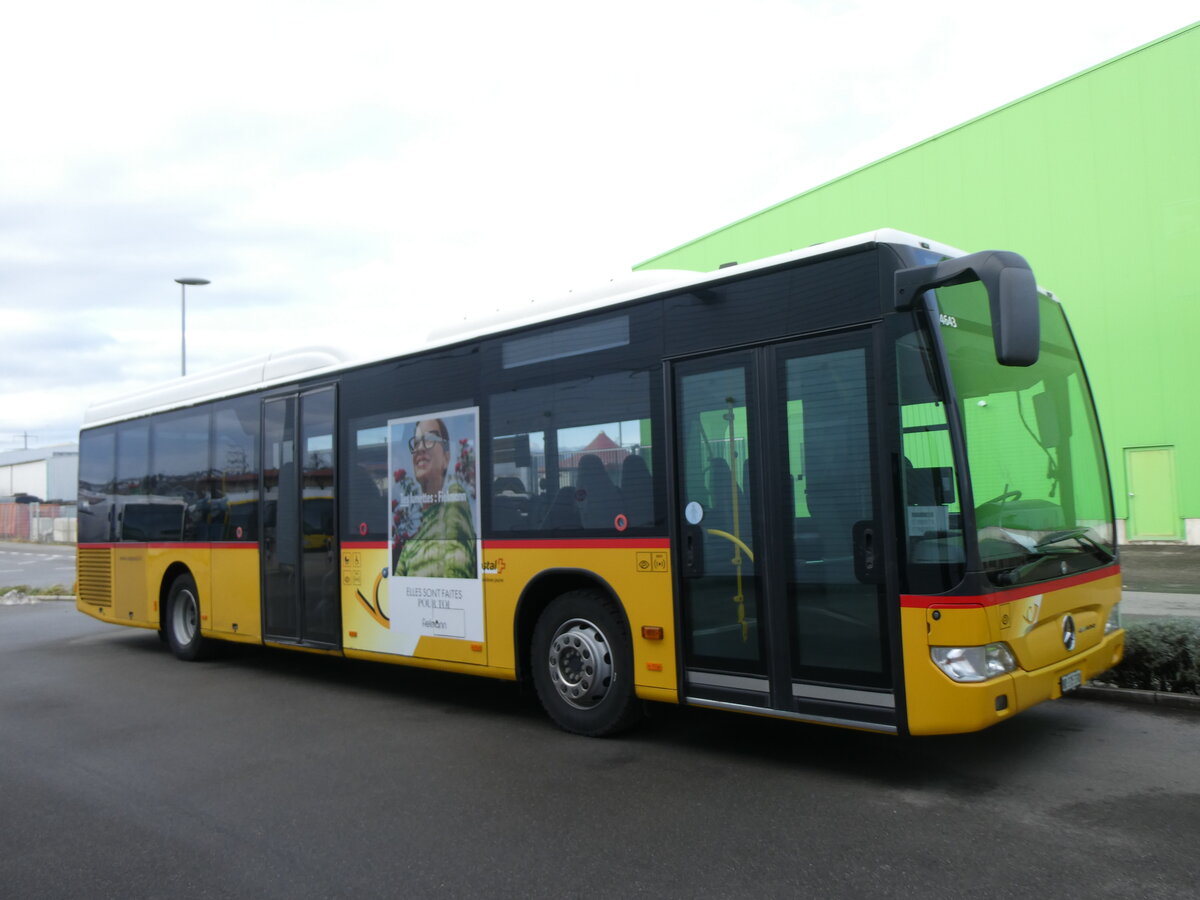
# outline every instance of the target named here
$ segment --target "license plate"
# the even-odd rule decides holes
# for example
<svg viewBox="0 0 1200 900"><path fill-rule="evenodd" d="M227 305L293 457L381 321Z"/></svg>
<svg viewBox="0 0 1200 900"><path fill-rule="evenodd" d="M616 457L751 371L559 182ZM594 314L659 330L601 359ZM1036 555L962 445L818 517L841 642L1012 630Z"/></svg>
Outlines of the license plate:
<svg viewBox="0 0 1200 900"><path fill-rule="evenodd" d="M1066 674L1060 678L1060 685L1062 693L1066 693L1079 688L1082 684L1082 674L1081 670L1076 670Z"/></svg>

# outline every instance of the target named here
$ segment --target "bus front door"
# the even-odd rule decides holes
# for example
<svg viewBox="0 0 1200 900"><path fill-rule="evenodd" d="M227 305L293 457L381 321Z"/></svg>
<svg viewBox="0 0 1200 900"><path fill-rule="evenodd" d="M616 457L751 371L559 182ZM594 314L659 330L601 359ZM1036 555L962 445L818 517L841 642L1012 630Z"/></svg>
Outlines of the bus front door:
<svg viewBox="0 0 1200 900"><path fill-rule="evenodd" d="M865 329L679 362L673 367L679 592L681 597L685 698L694 704L770 710L787 716L891 731L896 725L883 552L890 544L880 510L873 366L874 334Z"/></svg>
<svg viewBox="0 0 1200 900"><path fill-rule="evenodd" d="M260 503L262 545L263 635L269 641L333 648L340 646L340 586L337 567L334 444L334 388L330 387L272 398L263 400L262 481Z"/></svg>

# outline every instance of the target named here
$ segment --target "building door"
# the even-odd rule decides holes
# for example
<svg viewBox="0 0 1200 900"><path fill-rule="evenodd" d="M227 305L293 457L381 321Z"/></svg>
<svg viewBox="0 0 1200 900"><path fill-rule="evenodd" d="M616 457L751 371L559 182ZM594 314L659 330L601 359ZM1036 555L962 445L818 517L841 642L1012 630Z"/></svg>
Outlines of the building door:
<svg viewBox="0 0 1200 900"><path fill-rule="evenodd" d="M263 404L263 425L261 501L263 554L263 636L268 640L331 647L340 645L340 586L337 567L336 512L336 474L334 450L335 414L333 387L267 399Z"/></svg>
<svg viewBox="0 0 1200 900"><path fill-rule="evenodd" d="M1174 474L1174 447L1126 448L1125 453L1129 515L1127 533L1127 540L1177 540L1181 538L1180 528L1181 522L1178 510Z"/></svg>
<svg viewBox="0 0 1200 900"><path fill-rule="evenodd" d="M679 586L683 616L684 689L689 702L705 705L768 709L802 718L892 728L896 722L882 549L894 545L879 507L879 469L875 444L877 428L873 394L873 332L864 330L679 362L673 367Z"/></svg>

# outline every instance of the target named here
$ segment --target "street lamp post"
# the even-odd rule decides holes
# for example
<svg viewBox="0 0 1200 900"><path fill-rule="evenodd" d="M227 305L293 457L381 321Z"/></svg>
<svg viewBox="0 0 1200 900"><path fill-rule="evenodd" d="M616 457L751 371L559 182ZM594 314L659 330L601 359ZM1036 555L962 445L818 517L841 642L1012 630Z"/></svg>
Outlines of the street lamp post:
<svg viewBox="0 0 1200 900"><path fill-rule="evenodd" d="M210 284L210 280L199 278L178 278L174 280L181 285L181 376L186 376L186 286L201 286Z"/></svg>

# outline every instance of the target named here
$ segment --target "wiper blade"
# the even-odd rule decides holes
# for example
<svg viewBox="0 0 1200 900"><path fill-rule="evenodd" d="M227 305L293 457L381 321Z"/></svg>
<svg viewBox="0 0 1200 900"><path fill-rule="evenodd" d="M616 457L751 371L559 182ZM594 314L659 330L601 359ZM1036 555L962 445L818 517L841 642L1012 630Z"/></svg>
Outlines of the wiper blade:
<svg viewBox="0 0 1200 900"><path fill-rule="evenodd" d="M1034 549L1040 551L1053 544L1072 538L1082 545L1088 547L1096 552L1107 562L1115 559L1115 554L1110 551L1090 536L1090 529L1082 528L1076 528L1052 533L1039 540L1035 545Z"/></svg>
<svg viewBox="0 0 1200 900"><path fill-rule="evenodd" d="M1074 539L1082 546L1094 552L1105 562L1112 562L1116 556L1091 537L1088 529L1079 528L1052 533L1039 540L1029 552L1029 557L1024 563L997 573L994 580L1000 585L1014 585L1020 583L1028 573L1034 570L1048 557L1064 554L1064 549L1052 549L1052 545L1068 539Z"/></svg>

